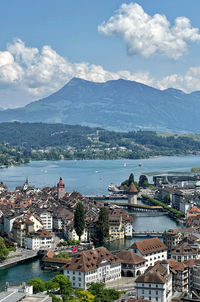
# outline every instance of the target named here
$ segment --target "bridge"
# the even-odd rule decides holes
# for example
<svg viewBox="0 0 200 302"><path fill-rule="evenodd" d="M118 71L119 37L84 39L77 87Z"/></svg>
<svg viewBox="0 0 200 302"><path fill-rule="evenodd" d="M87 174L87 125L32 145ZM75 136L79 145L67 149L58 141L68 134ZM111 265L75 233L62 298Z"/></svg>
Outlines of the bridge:
<svg viewBox="0 0 200 302"><path fill-rule="evenodd" d="M142 236L147 237L162 237L163 233L164 232L154 231L134 231L133 234L134 237L144 237Z"/></svg>
<svg viewBox="0 0 200 302"><path fill-rule="evenodd" d="M107 195L84 195L85 198L96 200L121 200L128 199L127 195L125 194L112 194L114 195L109 194Z"/></svg>

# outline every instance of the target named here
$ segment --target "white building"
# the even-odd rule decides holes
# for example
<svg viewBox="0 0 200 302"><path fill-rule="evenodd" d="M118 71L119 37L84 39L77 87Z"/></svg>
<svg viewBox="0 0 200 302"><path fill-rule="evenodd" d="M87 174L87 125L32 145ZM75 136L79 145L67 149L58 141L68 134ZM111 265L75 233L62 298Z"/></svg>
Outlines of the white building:
<svg viewBox="0 0 200 302"><path fill-rule="evenodd" d="M74 288L81 288L86 289L88 284L92 282L106 282L116 280L121 278L121 261L118 257L114 255L105 248L100 246L99 248L88 250L82 252L77 256L73 258L70 263L65 265L63 269L64 275L68 277L71 281Z"/></svg>
<svg viewBox="0 0 200 302"><path fill-rule="evenodd" d="M3 217L4 225L4 231L8 236L10 239L11 235L11 234L13 230L13 225L16 219L17 219L23 216L23 214L19 215L20 214L14 214L12 215L8 215Z"/></svg>
<svg viewBox="0 0 200 302"><path fill-rule="evenodd" d="M150 267L146 270L144 274L138 277L135 282L136 284L136 297L142 297L143 299L147 299L153 302L171 302L172 294L172 276L170 273L169 268L169 264L165 261L160 261L152 267Z"/></svg>
<svg viewBox="0 0 200 302"><path fill-rule="evenodd" d="M135 277L144 273L146 269L146 264L145 266L146 259L142 257L141 257L135 253L134 253L131 251L125 250L121 250L117 255L121 260L122 272L122 276L131 277Z"/></svg>
<svg viewBox="0 0 200 302"><path fill-rule="evenodd" d="M47 231L52 231L53 229L53 216L51 212L47 211L44 211L40 213L39 216L42 222L44 229L49 230Z"/></svg>
<svg viewBox="0 0 200 302"><path fill-rule="evenodd" d="M125 238L132 238L133 236L133 227L131 222L128 222L124 223L124 232Z"/></svg>
<svg viewBox="0 0 200 302"><path fill-rule="evenodd" d="M73 222L70 226L64 225L63 230L64 235L67 240L74 240L78 241L79 239L79 237L76 232L74 228L73 227ZM83 242L88 242L89 238L88 230L86 229L84 229L83 234L81 236L80 241Z"/></svg>
<svg viewBox="0 0 200 302"><path fill-rule="evenodd" d="M158 238L156 237L157 238L153 238L147 239L133 243L130 247L129 250L133 252L146 259L146 267L153 266L157 261L166 260L167 258L167 248L163 242Z"/></svg>
<svg viewBox="0 0 200 302"><path fill-rule="evenodd" d="M52 248L53 241L52 236L47 230L43 229L42 230L41 232L34 233L36 234L31 234L25 237L24 242L25 249L26 248L32 250L47 249Z"/></svg>

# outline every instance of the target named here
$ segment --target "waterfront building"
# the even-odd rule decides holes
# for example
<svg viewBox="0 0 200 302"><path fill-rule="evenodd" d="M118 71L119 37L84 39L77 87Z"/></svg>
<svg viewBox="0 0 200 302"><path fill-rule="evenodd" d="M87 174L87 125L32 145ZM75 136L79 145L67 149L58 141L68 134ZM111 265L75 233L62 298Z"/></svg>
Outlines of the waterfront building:
<svg viewBox="0 0 200 302"><path fill-rule="evenodd" d="M158 261L167 259L167 246L157 237L155 238L153 238L147 239L133 243L129 248L129 250L133 252L146 259L146 267L152 266L153 265Z"/></svg>
<svg viewBox="0 0 200 302"><path fill-rule="evenodd" d="M137 204L137 201L138 191L135 185L133 184L135 183L131 183L131 184L128 189L127 193L128 197L128 203L133 204Z"/></svg>
<svg viewBox="0 0 200 302"><path fill-rule="evenodd" d="M184 292L188 291L189 283L189 277L187 265L183 264L185 263L177 262L176 260L172 259L168 259L167 261L169 264L170 271L172 274L172 286L173 292Z"/></svg>
<svg viewBox="0 0 200 302"><path fill-rule="evenodd" d="M171 302L172 294L172 276L169 269L169 265L167 261L165 259L164 261L160 261L155 264L154 266L150 266L145 272L145 273L141 275L135 280L136 286L136 297L142 297L143 299L147 299L153 302Z"/></svg>
<svg viewBox="0 0 200 302"><path fill-rule="evenodd" d="M61 176L57 185L58 199L58 200L62 199L65 195L66 191L65 190L65 185L62 180L62 178Z"/></svg>
<svg viewBox="0 0 200 302"><path fill-rule="evenodd" d="M24 244L25 248L32 250L47 249L48 249L52 248L53 240L52 235L47 231L49 230L42 229L42 230L37 232L37 233L27 235L24 240Z"/></svg>
<svg viewBox="0 0 200 302"><path fill-rule="evenodd" d="M144 273L146 269L145 263L146 261L146 259L138 255L137 254L127 250L121 250L117 255L122 261L122 276L131 277L135 277Z"/></svg>
<svg viewBox="0 0 200 302"><path fill-rule="evenodd" d="M68 240L74 240L78 241L79 239L79 237L76 232L74 228L74 226L73 222L67 225L64 225L64 235L67 241ZM80 241L83 242L88 242L89 238L89 234L87 228L85 228L82 235L81 236Z"/></svg>
<svg viewBox="0 0 200 302"><path fill-rule="evenodd" d="M63 267L63 273L71 280L73 288L81 288L86 289L89 283L101 282L106 283L110 281L116 280L121 278L121 261L118 257L114 255L104 247L99 247L97 248L83 251L79 255L72 258L71 262Z"/></svg>
<svg viewBox="0 0 200 302"><path fill-rule="evenodd" d="M191 292L193 289L193 282L196 289L199 285L199 290L200 288L200 277L199 279L200 275L198 275L199 270L200 266L200 259L190 259L192 260L187 260L183 262L186 267L187 267L188 271L188 279L189 291ZM195 271L195 273L193 273L194 268L196 268ZM196 276L195 281L193 277L193 276Z"/></svg>
<svg viewBox="0 0 200 302"><path fill-rule="evenodd" d="M109 214L109 232L110 238L114 240L119 239L124 239L124 228L122 222L122 214L120 217L115 215Z"/></svg>

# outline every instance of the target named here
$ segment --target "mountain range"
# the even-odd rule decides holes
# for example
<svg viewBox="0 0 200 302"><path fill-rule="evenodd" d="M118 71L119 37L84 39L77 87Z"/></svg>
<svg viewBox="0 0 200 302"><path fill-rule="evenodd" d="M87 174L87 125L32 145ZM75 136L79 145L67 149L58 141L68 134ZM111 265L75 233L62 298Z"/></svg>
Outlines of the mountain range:
<svg viewBox="0 0 200 302"><path fill-rule="evenodd" d="M40 100L30 103L24 107L0 111L0 122L18 121L23 122L38 122L75 124L93 127L100 127L111 130L125 131L130 130L149 130L175 132L200 132L199 122L200 108L200 91L198 91L187 94L180 90L170 88L165 90L160 90L134 81L130 81L121 79L108 81L104 83L98 83L76 78L74 78L62 88L53 94Z"/></svg>

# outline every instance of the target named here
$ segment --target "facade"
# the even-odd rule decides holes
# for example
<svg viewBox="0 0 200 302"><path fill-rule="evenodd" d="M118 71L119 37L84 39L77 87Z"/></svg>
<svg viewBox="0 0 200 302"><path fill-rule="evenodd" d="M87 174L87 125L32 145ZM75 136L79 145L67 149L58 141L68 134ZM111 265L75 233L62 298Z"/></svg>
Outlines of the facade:
<svg viewBox="0 0 200 302"><path fill-rule="evenodd" d="M172 276L169 270L169 264L165 261L160 261L162 262L157 262L153 267L149 267L145 272L145 273L137 278L135 282L136 284L136 297L142 297L143 299L147 299L153 302L171 302L172 294Z"/></svg>
<svg viewBox="0 0 200 302"><path fill-rule="evenodd" d="M121 261L118 257L114 255L105 248L100 246L99 248L88 250L82 252L76 257L72 258L71 262L63 267L63 271L64 275L68 277L71 281L74 288L81 288L86 289L89 283L94 282L102 282L107 283L105 282L116 280L121 278Z"/></svg>
<svg viewBox="0 0 200 302"><path fill-rule="evenodd" d="M110 216L109 214L109 232L110 238L115 240L116 239L124 239L124 229L122 221L122 214L120 217L111 214Z"/></svg>
<svg viewBox="0 0 200 302"><path fill-rule="evenodd" d="M42 211L39 215L41 221L43 225L43 228L49 231L52 231L53 229L53 216L51 212L47 211Z"/></svg>
<svg viewBox="0 0 200 302"><path fill-rule="evenodd" d="M11 214L13 215L8 215L3 217L4 219L3 218L4 224L4 231L8 236L10 239L12 236L13 227L14 221L18 218L19 218L23 216L23 214L20 215L16 214Z"/></svg>
<svg viewBox="0 0 200 302"><path fill-rule="evenodd" d="M133 236L133 226L131 222L128 222L124 223L124 234L125 238L132 238Z"/></svg>
<svg viewBox="0 0 200 302"><path fill-rule="evenodd" d="M156 237L157 238L153 238L147 239L133 243L134 244L130 246L129 250L133 252L146 259L146 264L145 262L146 267L152 266L158 261L164 260L167 259L167 248L165 244L158 238Z"/></svg>
<svg viewBox="0 0 200 302"><path fill-rule="evenodd" d="M170 271L172 275L172 286L173 292L187 292L189 287L189 278L188 269L186 265L184 263L178 262L173 259L168 259L167 262L169 263Z"/></svg>
<svg viewBox="0 0 200 302"><path fill-rule="evenodd" d="M53 248L52 247L53 242L52 235L46 230L44 229L36 233L26 236L24 240L24 244L25 248L32 250L47 249Z"/></svg>
<svg viewBox="0 0 200 302"><path fill-rule="evenodd" d="M176 248L172 249L170 253L171 253L171 258L175 259L176 261L181 262L192 259L200 259L199 254L199 250L198 246L193 245L189 245L188 242L181 242Z"/></svg>
<svg viewBox="0 0 200 302"><path fill-rule="evenodd" d="M122 271L122 276L131 277L135 277L144 273L146 269L145 262L146 262L145 258L138 256L137 254L130 251L125 250L121 250L117 255L117 257L121 259Z"/></svg>
<svg viewBox="0 0 200 302"><path fill-rule="evenodd" d="M192 275L192 290L195 290L200 291L200 264L196 264L193 266Z"/></svg>

